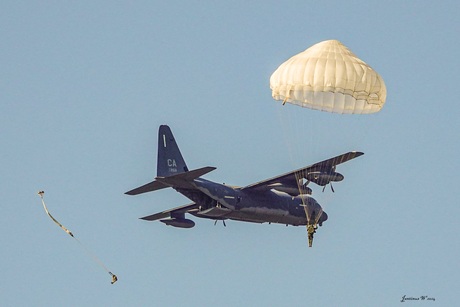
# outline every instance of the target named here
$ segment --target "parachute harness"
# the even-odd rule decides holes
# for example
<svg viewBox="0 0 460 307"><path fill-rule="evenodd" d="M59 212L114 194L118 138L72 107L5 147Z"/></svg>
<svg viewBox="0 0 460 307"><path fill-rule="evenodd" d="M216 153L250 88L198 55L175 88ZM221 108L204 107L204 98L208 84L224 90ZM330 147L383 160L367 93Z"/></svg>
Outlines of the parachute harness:
<svg viewBox="0 0 460 307"><path fill-rule="evenodd" d="M107 272L111 275L112 279L111 284L113 284L118 280L117 276L108 270L107 268L97 256L79 240L74 235L70 230L65 227L52 216L47 208L43 198L44 192L45 191L39 191L38 193L40 197L45 211L55 224L56 224L79 243L82 249L100 266Z"/></svg>

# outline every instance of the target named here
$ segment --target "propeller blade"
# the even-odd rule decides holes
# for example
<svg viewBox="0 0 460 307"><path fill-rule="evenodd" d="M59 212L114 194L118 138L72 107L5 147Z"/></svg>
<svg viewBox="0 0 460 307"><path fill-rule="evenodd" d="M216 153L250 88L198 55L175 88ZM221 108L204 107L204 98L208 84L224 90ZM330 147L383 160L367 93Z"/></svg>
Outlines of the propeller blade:
<svg viewBox="0 0 460 307"><path fill-rule="evenodd" d="M225 220L222 220L223 222L224 227L226 227L226 225ZM216 225L218 221L217 218L214 223L214 225Z"/></svg>

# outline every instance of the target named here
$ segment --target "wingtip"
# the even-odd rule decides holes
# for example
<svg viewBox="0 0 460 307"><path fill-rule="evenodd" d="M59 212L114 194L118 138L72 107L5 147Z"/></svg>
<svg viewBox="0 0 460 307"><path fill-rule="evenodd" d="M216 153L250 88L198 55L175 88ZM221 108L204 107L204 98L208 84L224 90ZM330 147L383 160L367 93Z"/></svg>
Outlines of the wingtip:
<svg viewBox="0 0 460 307"><path fill-rule="evenodd" d="M157 219L152 219L151 216L147 216L143 217L139 217L138 219L148 221L154 221Z"/></svg>

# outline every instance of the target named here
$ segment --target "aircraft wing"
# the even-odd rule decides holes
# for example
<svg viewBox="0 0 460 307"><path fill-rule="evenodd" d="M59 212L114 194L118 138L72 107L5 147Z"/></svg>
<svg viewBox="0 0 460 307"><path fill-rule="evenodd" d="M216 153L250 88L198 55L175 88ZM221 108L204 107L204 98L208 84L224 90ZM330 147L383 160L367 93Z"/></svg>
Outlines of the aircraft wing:
<svg viewBox="0 0 460 307"><path fill-rule="evenodd" d="M141 219L151 221L167 218L175 214L183 214L188 212L199 207L200 206L194 203L193 203L186 205L167 210L151 215L139 218Z"/></svg>
<svg viewBox="0 0 460 307"><path fill-rule="evenodd" d="M300 169L295 170L285 174L243 187L242 190L253 189L259 190L282 189L298 189L298 180L302 178L306 178L309 173L316 172L329 172L333 171L336 165L340 164L365 154L361 152L352 151L311 165Z"/></svg>

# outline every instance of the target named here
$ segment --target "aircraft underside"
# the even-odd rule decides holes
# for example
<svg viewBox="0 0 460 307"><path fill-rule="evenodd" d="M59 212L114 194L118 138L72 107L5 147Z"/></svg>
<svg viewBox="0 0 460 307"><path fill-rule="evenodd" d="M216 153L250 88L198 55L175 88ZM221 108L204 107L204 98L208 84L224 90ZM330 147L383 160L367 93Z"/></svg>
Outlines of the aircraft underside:
<svg viewBox="0 0 460 307"><path fill-rule="evenodd" d="M242 209L238 211L232 211L227 208L228 212L219 216L213 215L215 214L208 215L207 212L189 212L194 216L202 218L206 218L216 220L223 220L228 219L237 221L241 221L257 223L276 223L295 226L303 225L307 225L307 220L306 216L300 217L292 215L286 212L285 214L280 214L280 212L273 212L273 210L268 208L258 208L258 210ZM317 224L322 224L327 218L327 214L324 212L322 212L322 216Z"/></svg>

